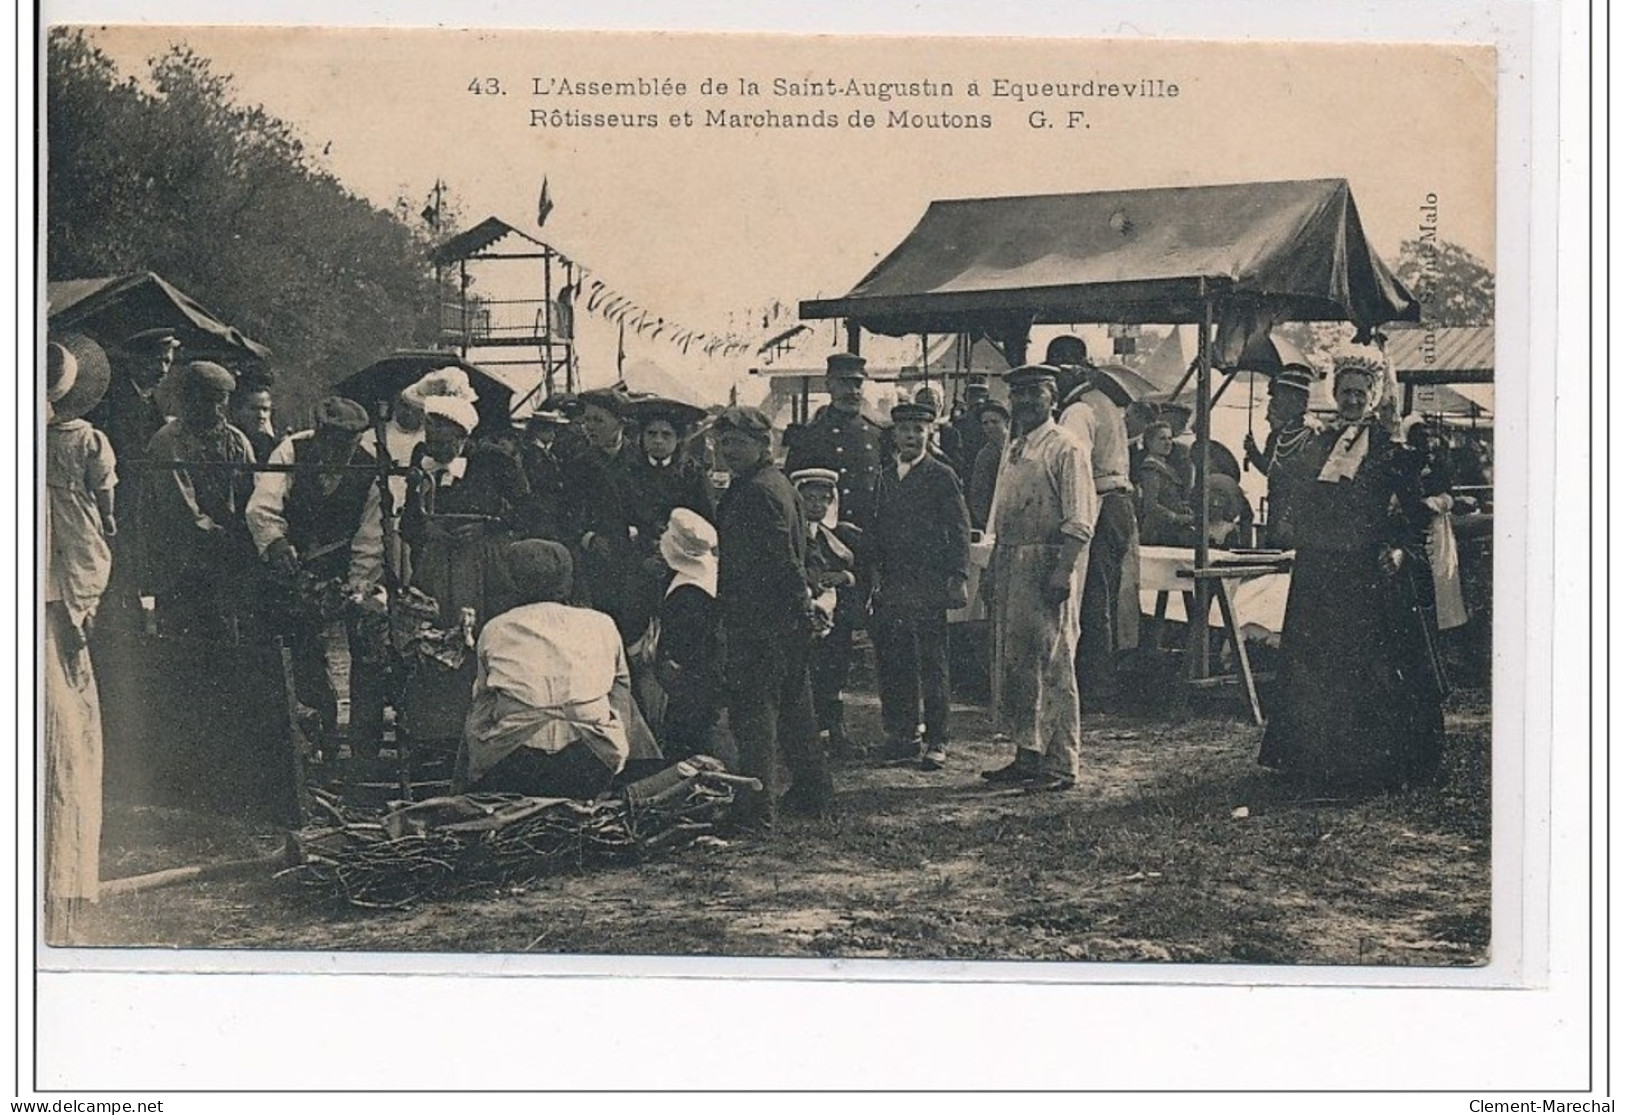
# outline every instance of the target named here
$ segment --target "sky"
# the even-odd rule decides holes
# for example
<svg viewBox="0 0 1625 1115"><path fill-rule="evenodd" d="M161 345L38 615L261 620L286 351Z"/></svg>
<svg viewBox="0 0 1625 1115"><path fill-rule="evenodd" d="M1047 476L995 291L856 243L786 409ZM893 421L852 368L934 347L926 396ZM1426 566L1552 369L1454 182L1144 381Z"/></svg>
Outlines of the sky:
<svg viewBox="0 0 1625 1115"><path fill-rule="evenodd" d="M652 313L698 331L765 336L741 311L782 302L785 312L766 332L791 327L797 300L843 294L909 232L932 199L1293 178L1344 177L1350 181L1368 237L1391 263L1432 196L1441 234L1489 261L1494 257L1495 53L1458 45L1309 44L737 35L123 27L95 30L94 41L131 74L170 43L184 41L233 77L240 101L260 104L298 129L323 165L357 193L385 206L401 195L423 200L436 179L446 181L468 224L493 214L546 240ZM717 389L757 359L711 360L629 334L627 356ZM775 78L800 91L823 82L932 82L955 87L949 97L774 96ZM833 113L841 126L819 129L703 127L705 110ZM614 378L615 327L580 310L583 376L590 385ZM536 109L656 114L660 126L626 129L530 126ZM557 81L686 82L682 96L561 96ZM1118 97L993 97L993 82L1117 84ZM988 114L993 126L974 130L884 127L888 112ZM838 342L828 322L815 324L786 362L815 367ZM479 289L509 297L539 276L488 272ZM918 341L867 349L872 359L899 361L918 351ZM533 222L544 176L555 207L540 233ZM854 108L877 116L874 128L848 127ZM705 79L729 83L726 96L702 91ZM686 110L697 126L670 127L670 116ZM759 95L741 95L740 79L758 82ZM1048 127L1031 126L1032 111L1044 112Z"/></svg>

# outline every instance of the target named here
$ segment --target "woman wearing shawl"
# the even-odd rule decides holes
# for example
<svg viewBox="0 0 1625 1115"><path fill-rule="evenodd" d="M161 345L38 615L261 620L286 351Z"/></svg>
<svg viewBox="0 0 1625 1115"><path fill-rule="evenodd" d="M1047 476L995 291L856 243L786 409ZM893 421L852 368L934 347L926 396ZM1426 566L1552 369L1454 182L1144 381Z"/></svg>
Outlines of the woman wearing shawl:
<svg viewBox="0 0 1625 1115"><path fill-rule="evenodd" d="M409 549L410 585L437 601L441 628L456 628L470 612L475 633L493 616L511 607L517 599L504 556L513 537L512 520L528 488L518 461L500 451L469 441L479 419L473 401L460 395L429 394L421 400L425 413L424 440L411 451L412 476L401 524L401 534ZM419 740L449 740L458 736L468 704L473 664L453 673L416 671L403 700L404 729Z"/></svg>
<svg viewBox="0 0 1625 1115"><path fill-rule="evenodd" d="M1358 791L1384 789L1426 780L1436 770L1443 742L1442 682L1431 640L1431 579L1424 546L1428 512L1410 455L1370 414L1380 385L1381 366L1364 356L1339 359L1333 374L1339 421L1315 437L1299 454L1311 474L1292 503L1296 553L1282 637L1278 689L1258 761L1321 788Z"/></svg>
<svg viewBox="0 0 1625 1115"><path fill-rule="evenodd" d="M116 534L113 499L116 461L108 438L81 416L98 402L108 385L108 366L99 352L91 351L82 362L64 344L48 344L46 457L47 511L45 517L45 616L44 819L43 842L46 941L55 944L73 944L75 920L83 904L97 899L102 790L102 732L98 692L87 644L88 627L109 581L112 560L108 540Z"/></svg>

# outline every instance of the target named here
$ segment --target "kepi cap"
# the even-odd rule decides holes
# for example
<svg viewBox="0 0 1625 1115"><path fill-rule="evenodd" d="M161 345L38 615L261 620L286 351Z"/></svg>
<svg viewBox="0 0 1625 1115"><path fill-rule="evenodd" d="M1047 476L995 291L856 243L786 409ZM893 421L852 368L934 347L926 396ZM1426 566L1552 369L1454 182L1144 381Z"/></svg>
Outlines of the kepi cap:
<svg viewBox="0 0 1625 1115"><path fill-rule="evenodd" d="M1301 392L1306 396L1310 393L1313 380L1312 374L1307 370L1292 366L1288 366L1271 380L1270 389L1271 393L1281 390L1289 390Z"/></svg>
<svg viewBox="0 0 1625 1115"><path fill-rule="evenodd" d="M867 379L866 360L861 356L853 353L839 352L826 357L826 377L842 379Z"/></svg>
<svg viewBox="0 0 1625 1115"><path fill-rule="evenodd" d="M937 413L935 408L922 402L904 402L891 407L890 416L893 423L906 422L921 422L929 424L935 421Z"/></svg>
<svg viewBox="0 0 1625 1115"><path fill-rule="evenodd" d="M1059 376L1059 369L1049 364L1029 364L1012 369L1003 376L1008 387L1023 387L1045 382L1055 384Z"/></svg>
<svg viewBox="0 0 1625 1115"><path fill-rule="evenodd" d="M131 352L142 352L157 351L164 348L173 349L181 346L175 328L159 327L140 331L127 337L120 346Z"/></svg>

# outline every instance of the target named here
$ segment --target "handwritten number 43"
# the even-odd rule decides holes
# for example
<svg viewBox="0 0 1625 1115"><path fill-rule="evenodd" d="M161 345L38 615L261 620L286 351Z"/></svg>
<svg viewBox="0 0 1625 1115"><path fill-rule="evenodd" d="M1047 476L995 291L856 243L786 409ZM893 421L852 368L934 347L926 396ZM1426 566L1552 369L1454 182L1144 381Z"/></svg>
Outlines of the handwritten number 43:
<svg viewBox="0 0 1625 1115"><path fill-rule="evenodd" d="M468 92L477 95L502 95L504 91L501 87L499 79L492 77L488 78L474 78L467 87Z"/></svg>

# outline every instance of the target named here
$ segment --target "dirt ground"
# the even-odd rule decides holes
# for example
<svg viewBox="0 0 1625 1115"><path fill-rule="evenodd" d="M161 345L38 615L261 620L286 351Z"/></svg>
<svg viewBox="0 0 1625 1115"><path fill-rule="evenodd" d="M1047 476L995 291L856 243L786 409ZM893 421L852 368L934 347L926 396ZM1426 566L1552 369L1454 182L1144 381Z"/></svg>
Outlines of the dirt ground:
<svg viewBox="0 0 1625 1115"><path fill-rule="evenodd" d="M322 907L286 878L255 877L178 886L107 899L87 919L86 944L201 948L1317 964L1472 965L1486 962L1490 946L1490 720L1487 693L1467 690L1450 700L1444 776L1438 786L1360 800L1306 800L1254 762L1259 731L1222 706L1172 720L1086 715L1083 780L1076 792L1036 794L990 788L976 773L1008 758L979 706L956 706L950 764L938 774L853 761L837 768L838 814L826 821L788 819L773 839L684 849L638 865L563 876L382 914ZM104 878L252 855L277 848L282 835L269 827L169 810L110 807L104 838ZM848 699L855 737L878 737L878 706L861 691Z"/></svg>

